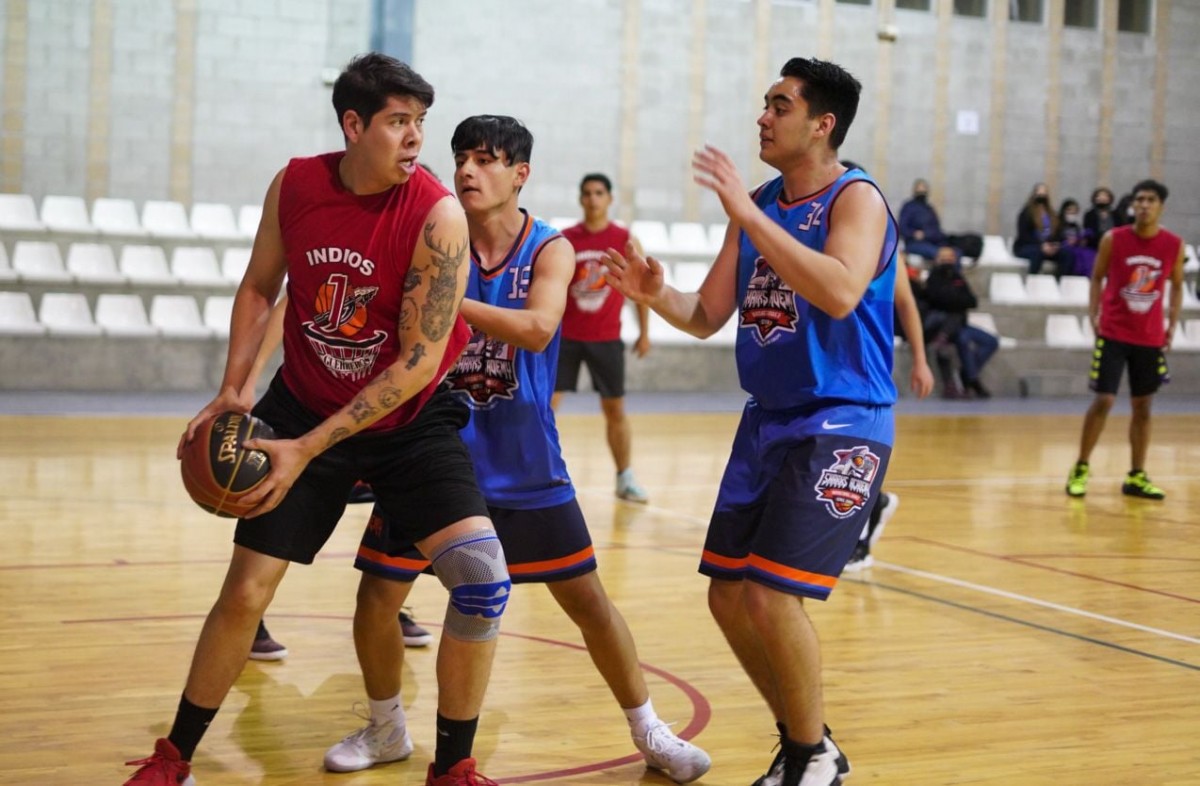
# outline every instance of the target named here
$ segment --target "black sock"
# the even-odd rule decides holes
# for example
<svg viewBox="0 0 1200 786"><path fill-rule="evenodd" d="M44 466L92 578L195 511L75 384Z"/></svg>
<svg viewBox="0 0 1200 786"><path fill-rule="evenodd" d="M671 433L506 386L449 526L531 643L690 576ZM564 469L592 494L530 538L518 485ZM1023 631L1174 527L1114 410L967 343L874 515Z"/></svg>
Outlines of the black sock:
<svg viewBox="0 0 1200 786"><path fill-rule="evenodd" d="M261 640L271 638L265 624L265 620L260 620L255 638L257 640Z"/></svg>
<svg viewBox="0 0 1200 786"><path fill-rule="evenodd" d="M190 761L195 750L217 712L219 708L207 709L193 704L182 695L179 706L168 740L178 749L183 760Z"/></svg>
<svg viewBox="0 0 1200 786"><path fill-rule="evenodd" d="M818 749L822 747L823 741L819 742L814 745L810 745L799 743L785 736L781 740L781 747L786 757L798 762L802 761L806 763Z"/></svg>
<svg viewBox="0 0 1200 786"><path fill-rule="evenodd" d="M436 728L437 741L433 769L435 778L444 775L458 762L470 757L478 723L478 717L468 720L450 720L437 713Z"/></svg>

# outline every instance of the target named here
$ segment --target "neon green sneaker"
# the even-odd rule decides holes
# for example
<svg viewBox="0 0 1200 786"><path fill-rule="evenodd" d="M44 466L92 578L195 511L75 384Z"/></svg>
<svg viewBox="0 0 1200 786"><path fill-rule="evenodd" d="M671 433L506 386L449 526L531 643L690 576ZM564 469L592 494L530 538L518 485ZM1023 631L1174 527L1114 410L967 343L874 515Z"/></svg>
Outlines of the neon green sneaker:
<svg viewBox="0 0 1200 786"><path fill-rule="evenodd" d="M1127 474L1121 490L1124 495L1150 499L1161 500L1165 498L1165 492L1151 482L1143 470L1138 471Z"/></svg>
<svg viewBox="0 0 1200 786"><path fill-rule="evenodd" d="M1077 462L1072 469L1067 482L1066 489L1067 494L1072 497L1082 497L1086 495L1090 469L1088 464L1084 462Z"/></svg>

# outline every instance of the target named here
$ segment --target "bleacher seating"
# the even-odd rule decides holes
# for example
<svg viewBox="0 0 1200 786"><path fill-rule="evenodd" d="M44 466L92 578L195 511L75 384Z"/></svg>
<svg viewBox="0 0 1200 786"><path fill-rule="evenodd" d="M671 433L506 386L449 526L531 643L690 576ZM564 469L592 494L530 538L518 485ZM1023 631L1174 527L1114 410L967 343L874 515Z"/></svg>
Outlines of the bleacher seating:
<svg viewBox="0 0 1200 786"><path fill-rule="evenodd" d="M122 248L119 263L119 269L133 284L152 285L166 285L179 283L177 278L171 274L164 251L161 247L148 245L127 245Z"/></svg>
<svg viewBox="0 0 1200 786"><path fill-rule="evenodd" d="M15 244L12 263L13 269L24 282L70 282L72 277L65 268L57 243L45 241L20 241Z"/></svg>
<svg viewBox="0 0 1200 786"><path fill-rule="evenodd" d="M158 335L158 330L149 323L144 304L140 296L131 294L101 294L97 300L95 315L96 322L107 335L126 337L146 337Z"/></svg>
<svg viewBox="0 0 1200 786"><path fill-rule="evenodd" d="M1062 299L1058 283L1054 276L1046 274L1031 274L1026 276L1024 280L1027 298L1027 302L1036 305L1059 305Z"/></svg>
<svg viewBox="0 0 1200 786"><path fill-rule="evenodd" d="M1185 247L1185 262L1184 269L1185 273L1193 273L1200 272L1200 257L1198 257L1196 247L1188 243Z"/></svg>
<svg viewBox="0 0 1200 786"><path fill-rule="evenodd" d="M96 228L89 219L85 201L82 197L48 195L42 200L41 219L49 231L62 234L75 235L93 235L97 233Z"/></svg>
<svg viewBox="0 0 1200 786"><path fill-rule="evenodd" d="M719 224L710 224L708 228L708 237L710 246L713 250L714 256L723 245L728 224L724 223Z"/></svg>
<svg viewBox="0 0 1200 786"><path fill-rule="evenodd" d="M248 205L240 207L238 215L238 227L243 237L253 239L257 234L258 227L261 220L262 212L262 205Z"/></svg>
<svg viewBox="0 0 1200 786"><path fill-rule="evenodd" d="M190 295L155 295L152 301L150 312L150 324L167 337L204 339L212 337L215 333L212 329L204 325L195 298Z"/></svg>
<svg viewBox="0 0 1200 786"><path fill-rule="evenodd" d="M1028 297L1023 280L1020 274L1015 272L995 272L990 276L988 299L994 303L1017 305L1028 303Z"/></svg>
<svg viewBox="0 0 1200 786"><path fill-rule="evenodd" d="M1023 267L1012 254L1008 243L1004 237L996 235L985 235L983 241L983 248L977 261L978 265L990 267L1009 268Z"/></svg>
<svg viewBox="0 0 1200 786"><path fill-rule="evenodd" d="M46 329L37 319L32 300L27 292L0 292L0 335L19 335L23 336L42 335L46 334Z"/></svg>
<svg viewBox="0 0 1200 786"><path fill-rule="evenodd" d="M711 257L713 253L706 229L702 224L690 222L675 222L670 225L668 237L672 254L676 256Z"/></svg>
<svg viewBox="0 0 1200 786"><path fill-rule="evenodd" d="M12 269L5 246L0 242L0 281L12 281L18 278L17 273Z"/></svg>
<svg viewBox="0 0 1200 786"><path fill-rule="evenodd" d="M1091 281L1089 277L1079 276L1063 276L1059 282L1062 306L1088 307Z"/></svg>
<svg viewBox="0 0 1200 786"><path fill-rule="evenodd" d="M1045 331L1045 343L1051 347L1074 348L1082 348L1091 345L1081 327L1079 318L1072 314L1050 314L1046 316Z"/></svg>
<svg viewBox="0 0 1200 786"><path fill-rule="evenodd" d="M0 195L0 231L21 232L33 232L40 233L46 230L44 223L39 220L35 203L31 196L24 194L17 194L5 193Z"/></svg>
<svg viewBox="0 0 1200 786"><path fill-rule="evenodd" d="M559 216L548 218L547 222L552 227L560 231L579 223L580 219L575 217Z"/></svg>
<svg viewBox="0 0 1200 786"><path fill-rule="evenodd" d="M147 200L143 206L141 216L141 225L152 237L165 240L192 240L197 236L190 227L184 206L178 202L166 200Z"/></svg>
<svg viewBox="0 0 1200 786"><path fill-rule="evenodd" d="M99 336L103 330L95 323L85 295L79 293L48 293L42 296L38 311L38 318L51 335L64 336Z"/></svg>
<svg viewBox="0 0 1200 786"><path fill-rule="evenodd" d="M251 249L247 247L230 247L223 252L221 264L221 272L226 281L239 284L244 276L250 260Z"/></svg>
<svg viewBox="0 0 1200 786"><path fill-rule="evenodd" d="M224 338L229 337L233 302L233 296L210 296L205 301L203 311L203 324L211 328L216 336Z"/></svg>
<svg viewBox="0 0 1200 786"><path fill-rule="evenodd" d="M91 214L91 223L102 235L132 237L143 237L148 234L141 224L133 201L128 199L114 198L98 198L93 202Z"/></svg>
<svg viewBox="0 0 1200 786"><path fill-rule="evenodd" d="M120 273L111 247L107 244L95 243L72 243L69 248L66 269L78 282L90 284L123 284L127 282L127 277Z"/></svg>
<svg viewBox="0 0 1200 786"><path fill-rule="evenodd" d="M188 286L201 286L206 287L227 285L229 281L223 275L215 253L211 247L203 246L186 246L176 248L171 259L171 274L182 283Z"/></svg>
<svg viewBox="0 0 1200 786"><path fill-rule="evenodd" d="M709 264L701 262L678 262L673 264L673 272L675 285L681 292L697 292L705 279L710 268Z"/></svg>
<svg viewBox="0 0 1200 786"><path fill-rule="evenodd" d="M642 220L632 222L630 229L631 234L639 240L645 253L657 257L670 255L672 249L666 225L659 221Z"/></svg>
<svg viewBox="0 0 1200 786"><path fill-rule="evenodd" d="M1001 349L1010 349L1017 347L1017 339L1001 335L994 317L991 313L972 310L968 312L968 324L987 332L997 338Z"/></svg>
<svg viewBox="0 0 1200 786"><path fill-rule="evenodd" d="M243 239L243 234L237 224L231 207L227 204L205 203L197 203L192 206L190 216L190 229L202 239L218 241L239 241Z"/></svg>

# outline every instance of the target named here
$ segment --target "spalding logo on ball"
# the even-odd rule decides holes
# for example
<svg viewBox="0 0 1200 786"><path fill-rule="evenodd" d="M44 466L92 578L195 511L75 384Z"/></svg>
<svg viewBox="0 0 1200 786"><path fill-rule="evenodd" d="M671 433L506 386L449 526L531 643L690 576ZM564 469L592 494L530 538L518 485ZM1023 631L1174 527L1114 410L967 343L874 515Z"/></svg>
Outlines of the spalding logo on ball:
<svg viewBox="0 0 1200 786"><path fill-rule="evenodd" d="M262 451L245 449L242 444L248 439L272 439L276 436L267 424L251 415L227 411L209 418L198 427L192 441L184 446L181 468L183 483L192 500L209 512L228 518L241 518L254 507L241 500L255 489L271 470L268 455Z"/></svg>

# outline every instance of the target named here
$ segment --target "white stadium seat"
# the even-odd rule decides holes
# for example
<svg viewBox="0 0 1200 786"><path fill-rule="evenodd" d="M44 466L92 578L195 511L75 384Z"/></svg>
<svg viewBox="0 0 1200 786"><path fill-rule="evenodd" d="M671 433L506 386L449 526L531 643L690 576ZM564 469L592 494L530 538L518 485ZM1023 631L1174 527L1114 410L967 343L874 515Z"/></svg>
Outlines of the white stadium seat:
<svg viewBox="0 0 1200 786"><path fill-rule="evenodd" d="M138 217L136 208L132 200L116 198L100 198L93 201L91 216L91 223L101 234L121 236L143 237L147 234Z"/></svg>
<svg viewBox="0 0 1200 786"><path fill-rule="evenodd" d="M562 230L580 223L580 219L574 217L558 216L547 220L548 224L555 229Z"/></svg>
<svg viewBox="0 0 1200 786"><path fill-rule="evenodd" d="M141 215L141 225L153 237L174 240L194 239L197 235L190 227L184 206L178 202L166 200L149 200L144 203Z"/></svg>
<svg viewBox="0 0 1200 786"><path fill-rule="evenodd" d="M39 220L34 200L31 196L24 194L17 194L5 193L0 195L0 230L7 231L36 232L44 232L46 228L43 222Z"/></svg>
<svg viewBox="0 0 1200 786"><path fill-rule="evenodd" d="M1090 345L1081 327L1079 319L1075 315L1067 314L1049 314L1046 319L1045 330L1045 338L1047 346L1067 348L1082 348Z"/></svg>
<svg viewBox="0 0 1200 786"><path fill-rule="evenodd" d="M1010 349L1017 346L1017 339L1001 335L995 321L994 317L990 312L968 311L967 321L970 325L980 329L994 336L998 339L1000 349Z"/></svg>
<svg viewBox="0 0 1200 786"><path fill-rule="evenodd" d="M128 278L119 272L112 249L109 245L100 243L72 243L69 249L66 267L79 283L112 284L124 284Z"/></svg>
<svg viewBox="0 0 1200 786"><path fill-rule="evenodd" d="M243 239L243 234L237 224L231 207L227 204L211 203L194 203L190 215L190 227L200 238L215 240L230 241Z"/></svg>
<svg viewBox="0 0 1200 786"><path fill-rule="evenodd" d="M85 202L82 197L48 195L42 200L41 219L48 229L59 233L89 235L96 234L97 230L89 219Z"/></svg>
<svg viewBox="0 0 1200 786"><path fill-rule="evenodd" d="M223 275L214 250L210 247L187 246L175 249L171 261L171 273L182 283L193 286L223 286L231 283Z"/></svg>
<svg viewBox="0 0 1200 786"><path fill-rule="evenodd" d="M214 336L214 331L203 323L195 298L189 295L155 295L151 301L150 323L165 336L179 338L208 338Z"/></svg>
<svg viewBox="0 0 1200 786"><path fill-rule="evenodd" d="M723 245L728 225L725 222L720 224L710 224L708 228L708 236L710 247L714 255L720 250Z"/></svg>
<svg viewBox="0 0 1200 786"><path fill-rule="evenodd" d="M711 249L707 232L703 224L688 222L675 222L670 225L668 238L672 254L697 257L712 258Z"/></svg>
<svg viewBox="0 0 1200 786"><path fill-rule="evenodd" d="M221 269L223 277L229 282L239 285L248 266L251 254L251 249L247 247L233 247L225 249L222 256Z"/></svg>
<svg viewBox="0 0 1200 786"><path fill-rule="evenodd" d="M1087 307L1089 300L1091 278L1083 276L1063 276L1059 282L1059 287L1061 298L1062 305Z"/></svg>
<svg viewBox="0 0 1200 786"><path fill-rule="evenodd" d="M179 283L170 272L163 249L159 246L139 245L128 245L123 247L119 261L119 270L128 278L131 283L151 285L169 285Z"/></svg>
<svg viewBox="0 0 1200 786"><path fill-rule="evenodd" d="M1014 267L1017 263L1010 251L1008 244L1003 236L993 235L985 235L983 241L983 248L977 263L982 266Z"/></svg>
<svg viewBox="0 0 1200 786"><path fill-rule="evenodd" d="M1029 303L1025 286L1020 274L1013 272L993 272L989 280L989 300L995 303L1017 305Z"/></svg>
<svg viewBox="0 0 1200 786"><path fill-rule="evenodd" d="M18 278L17 273L12 269L4 243L0 243L0 281L11 281Z"/></svg>
<svg viewBox="0 0 1200 786"><path fill-rule="evenodd" d="M1062 301L1061 294L1058 283L1054 276L1046 274L1030 274L1024 279L1028 302L1037 305L1059 305Z"/></svg>
<svg viewBox="0 0 1200 786"><path fill-rule="evenodd" d="M57 243L38 241L20 241L15 244L12 262L13 269L23 281L36 282L70 282L72 277L65 268Z"/></svg>
<svg viewBox="0 0 1200 786"><path fill-rule="evenodd" d="M675 286L682 292L697 292L705 279L710 268L709 264L701 262L678 262L673 265Z"/></svg>
<svg viewBox="0 0 1200 786"><path fill-rule="evenodd" d="M210 296L205 300L203 314L203 323L214 331L215 335L226 338L229 336L233 302L233 296Z"/></svg>
<svg viewBox="0 0 1200 786"><path fill-rule="evenodd" d="M662 221L634 221L630 226L630 232L640 242L645 253L657 257L670 254L672 250L667 228Z"/></svg>
<svg viewBox="0 0 1200 786"><path fill-rule="evenodd" d="M46 328L38 322L30 295L25 292L0 292L0 335L42 335L46 334Z"/></svg>
<svg viewBox="0 0 1200 786"><path fill-rule="evenodd" d="M1196 247L1190 244L1184 246L1185 254L1185 262L1184 269L1185 273L1200 272L1200 257L1198 257Z"/></svg>
<svg viewBox="0 0 1200 786"><path fill-rule="evenodd" d="M145 337L158 335L158 330L150 324L141 297L134 294L102 294L97 297L96 312L96 321L106 335L121 336Z"/></svg>
<svg viewBox="0 0 1200 786"><path fill-rule="evenodd" d="M258 227L261 220L262 213L262 209L261 205L248 205L240 207L238 215L238 227L243 237L253 239L257 234Z"/></svg>
<svg viewBox="0 0 1200 786"><path fill-rule="evenodd" d="M39 320L48 330L51 335L74 336L96 336L101 334L101 329L94 321L85 295L81 293L48 293L42 296L38 314Z"/></svg>

